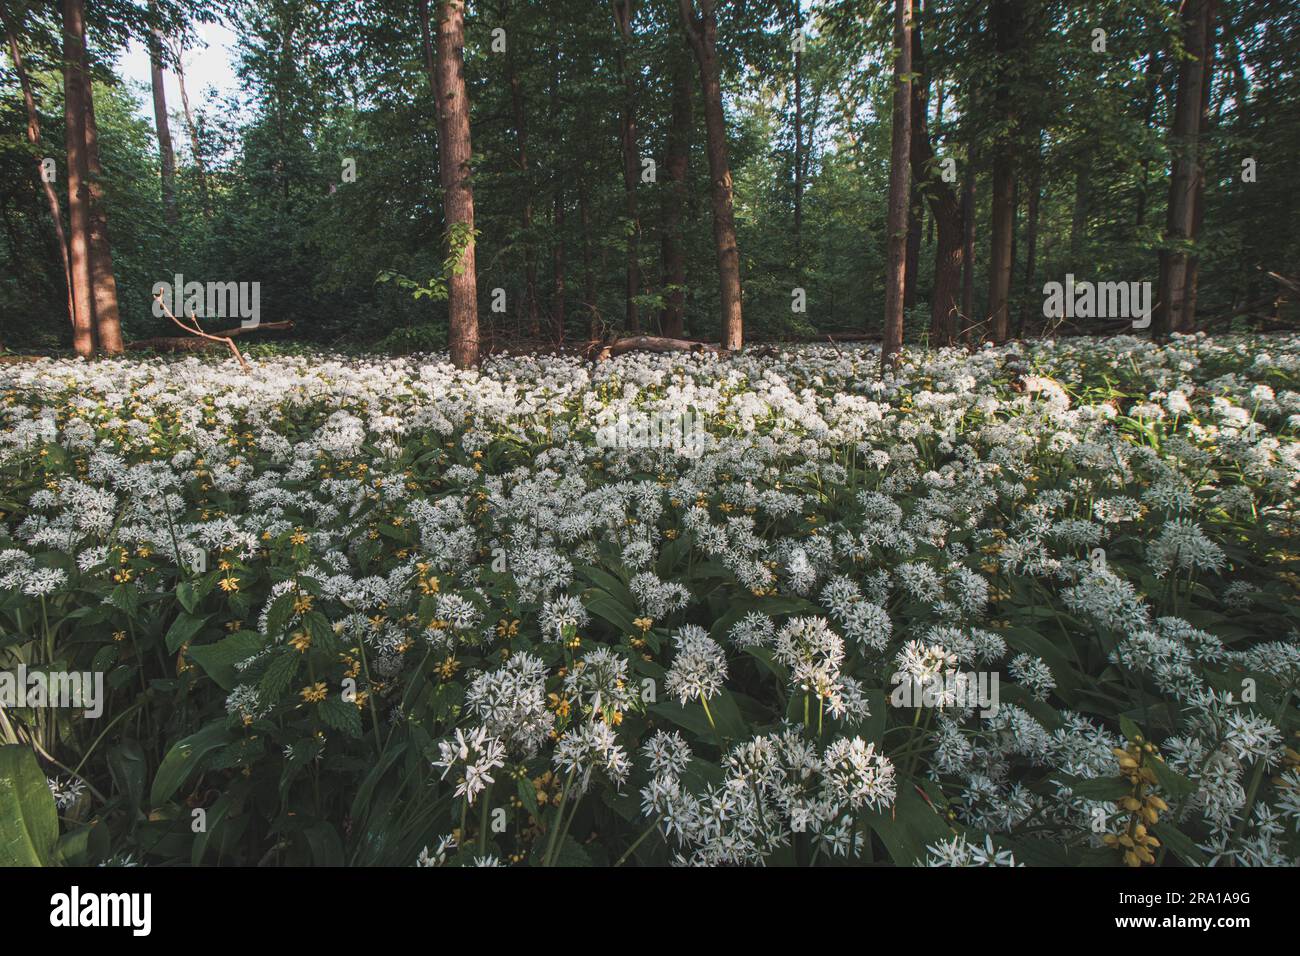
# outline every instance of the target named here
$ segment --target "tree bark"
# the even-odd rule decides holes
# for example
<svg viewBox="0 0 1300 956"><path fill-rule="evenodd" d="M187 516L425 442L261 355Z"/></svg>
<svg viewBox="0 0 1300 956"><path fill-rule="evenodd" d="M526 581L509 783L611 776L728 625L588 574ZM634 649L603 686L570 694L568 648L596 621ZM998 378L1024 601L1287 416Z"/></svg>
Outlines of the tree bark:
<svg viewBox="0 0 1300 956"><path fill-rule="evenodd" d="M1023 281L1021 306L1016 325L1016 338L1022 338L1026 327L1030 307L1029 303L1034 300L1033 283L1036 266L1037 238L1041 192L1042 154L1042 142L1043 134L1040 129L1036 142L1037 146L1030 178L1028 207L1025 239L1026 245L1026 257Z"/></svg>
<svg viewBox="0 0 1300 956"><path fill-rule="evenodd" d="M449 343L452 363L459 368L475 367L479 358L474 220L474 205L470 165L472 152L469 104L465 88L463 60L465 0L440 0L435 44L441 181L443 187L448 257L456 256L456 262L447 278L449 310ZM427 0L422 0L421 14L427 23Z"/></svg>
<svg viewBox="0 0 1300 956"><path fill-rule="evenodd" d="M963 235L962 242L962 266L961 317L962 327L957 330L964 338L973 321L974 309L976 218L976 189L978 162L977 154L972 146L968 152L962 195L961 210Z"/></svg>
<svg viewBox="0 0 1300 956"><path fill-rule="evenodd" d="M640 227L636 190L640 172L637 123L635 108L635 85L626 63L626 48L630 45L633 10L633 0L613 0L613 15L620 38L616 53L616 61L623 93L620 120L620 146L622 159L626 214L629 222L626 244L625 324L627 329L634 332L640 329L639 309L636 298L640 293L639 245Z"/></svg>
<svg viewBox="0 0 1300 956"><path fill-rule="evenodd" d="M163 45L163 35L160 27L152 26L149 45L152 100L157 138L159 143L161 183L164 219L169 229L174 232L178 224L175 189L175 159L170 131L165 92L162 57ZM156 3L150 2L150 16L157 17Z"/></svg>
<svg viewBox="0 0 1300 956"><path fill-rule="evenodd" d="M739 260L733 209L733 184L729 163L716 42L717 22L715 0L698 0L699 14L696 13L696 0L679 0L685 30L698 63L704 104L712 198L713 227L720 287L722 345L728 351L740 350L743 343L743 323Z"/></svg>
<svg viewBox="0 0 1300 956"><path fill-rule="evenodd" d="M929 221L938 231L931 302L930 337L935 344L950 344L958 331L959 299L965 250L963 240L963 212L952 186L942 180L941 171L937 168L927 123L912 130L910 155L912 179L925 188L914 191L923 193L929 204L931 213ZM912 31L912 72L925 75L925 62L921 27L914 24ZM916 118L915 106L918 102L913 94L913 122Z"/></svg>
<svg viewBox="0 0 1300 956"><path fill-rule="evenodd" d="M1012 128L999 137L995 145L992 174L992 195L987 338L1000 343L1009 337L1009 303L1013 265L1014 210L1015 204L1014 126L1017 120L1014 111L1010 61L1020 43L1021 17L1020 0L994 0L991 10L995 46L999 56L999 75L995 98L995 110L999 119Z"/></svg>
<svg viewBox="0 0 1300 956"><path fill-rule="evenodd" d="M53 185L44 175L43 158L41 154L41 132L39 118L29 77L26 70L17 38L19 26L12 18L5 0L0 0L0 17L3 21L10 56L22 91L27 117L27 138L35 153L36 173L47 203L60 256L66 294L69 323L75 334L76 326L76 314L67 240L62 221L60 202Z"/></svg>
<svg viewBox="0 0 1300 956"><path fill-rule="evenodd" d="M525 290L522 304L522 314L530 335L534 338L540 337L539 298L537 288L537 268L532 234L533 218L532 187L528 154L528 132L522 83L514 59L514 44L508 44L505 62L506 81L509 89L513 124L515 129L519 169L524 182L524 196L520 212L525 278ZM500 13L503 22L509 17L509 3L502 3Z"/></svg>
<svg viewBox="0 0 1300 956"><path fill-rule="evenodd" d="M1189 329L1194 319L1187 302L1189 247L1196 237L1196 194L1200 168L1199 141L1202 107L1209 78L1208 64L1214 30L1215 0L1186 0L1182 17L1183 41L1188 56L1180 63L1173 122L1168 136L1173 160L1165 232L1165 248L1160 251L1158 288L1153 313L1153 335L1161 336Z"/></svg>
<svg viewBox="0 0 1300 956"><path fill-rule="evenodd" d="M888 209L888 258L885 276L885 307L882 349L882 372L895 367L902 344L904 328L904 305L907 251L912 109L912 0L895 0L894 48L895 52L893 109Z"/></svg>
<svg viewBox="0 0 1300 956"><path fill-rule="evenodd" d="M96 122L93 101L93 89L85 51L83 35L81 68L83 73L85 118L84 125L89 191L89 241L91 257L91 273L96 335L100 349L110 355L121 354L124 349L120 323L120 315L112 252L108 229L108 217L102 183L103 172L99 156Z"/></svg>
<svg viewBox="0 0 1300 956"><path fill-rule="evenodd" d="M588 338L594 340L601 337L601 325L596 304L596 279L592 253L591 222L586 175L581 173L578 178L578 198L580 223L582 234L583 286L583 304L588 314Z"/></svg>
<svg viewBox="0 0 1300 956"><path fill-rule="evenodd" d="M661 242L665 304L660 317L660 327L664 336L681 338L684 328L685 292L685 259L682 247L683 235L683 213L686 197L691 128L693 124L693 107L689 55L689 50L675 51L673 62L673 87L670 124L666 144L666 170L669 180L668 188L663 192L663 231Z"/></svg>
<svg viewBox="0 0 1300 956"><path fill-rule="evenodd" d="M84 21L83 0L63 0L63 37L66 144L68 164L69 260L74 307L73 346L79 355L90 356L95 349L90 240L90 201L86 151L85 106L86 94L82 64L84 57Z"/></svg>
<svg viewBox="0 0 1300 956"><path fill-rule="evenodd" d="M918 74L910 84L910 148L909 152L911 171L907 224L905 285L904 290L904 309L911 309L915 304L917 291L924 212L923 186L928 178L916 168L923 163L928 144L928 97L929 77L923 73L922 60L917 57L920 40L920 29L914 25L911 34L912 62L914 72Z"/></svg>
<svg viewBox="0 0 1300 956"><path fill-rule="evenodd" d="M176 44L175 57L175 68L182 105L182 110L191 144L191 150L199 183L201 204L205 219L211 219L213 214L210 189L202 150L200 144L197 128L188 99L183 62L184 45L179 39Z"/></svg>

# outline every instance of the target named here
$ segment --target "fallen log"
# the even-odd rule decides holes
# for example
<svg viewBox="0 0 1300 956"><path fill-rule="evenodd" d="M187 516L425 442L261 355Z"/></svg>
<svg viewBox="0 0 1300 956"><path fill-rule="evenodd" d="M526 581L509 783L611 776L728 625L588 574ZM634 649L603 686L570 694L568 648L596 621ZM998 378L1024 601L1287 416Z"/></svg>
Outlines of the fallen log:
<svg viewBox="0 0 1300 956"><path fill-rule="evenodd" d="M662 353L679 352L702 353L722 353L723 349L720 345L692 340L653 336L642 335L622 338L600 349L596 357L599 362L632 351L645 351Z"/></svg>
<svg viewBox="0 0 1300 956"><path fill-rule="evenodd" d="M139 350L150 349L158 351L191 351L223 347L228 339L253 332L293 330L293 322L289 320L260 323L255 326L245 327L241 326L209 334L213 337L196 338L172 336L154 337L132 341L126 344L127 349Z"/></svg>

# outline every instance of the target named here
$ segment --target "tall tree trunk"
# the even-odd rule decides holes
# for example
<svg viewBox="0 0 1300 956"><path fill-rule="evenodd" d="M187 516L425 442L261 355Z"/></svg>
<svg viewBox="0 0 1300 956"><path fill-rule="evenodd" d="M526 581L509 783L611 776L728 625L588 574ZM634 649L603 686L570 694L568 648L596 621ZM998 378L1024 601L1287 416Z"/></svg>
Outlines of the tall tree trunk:
<svg viewBox="0 0 1300 956"><path fill-rule="evenodd" d="M923 164L928 142L928 105L929 77L923 74L922 63L916 56L920 40L920 28L913 26L911 42L913 68L917 75L910 84L910 143L909 158L911 170L907 223L904 309L911 309L915 304L918 280L924 211L923 185L929 177L918 174L917 165Z"/></svg>
<svg viewBox="0 0 1300 956"><path fill-rule="evenodd" d="M91 78L86 58L83 38L81 67L83 72L85 117L84 124L89 191L89 241L91 257L91 272L96 336L100 349L111 355L121 354L124 350L120 322L120 314L111 245L108 230L108 217L103 188L103 170L100 162Z"/></svg>
<svg viewBox="0 0 1300 956"><path fill-rule="evenodd" d="M593 340L600 338L602 334L596 303L596 280L592 253L593 247L587 181L585 173L580 173L578 177L578 191L579 214L582 237L583 285L583 304L588 314L588 339Z"/></svg>
<svg viewBox="0 0 1300 956"><path fill-rule="evenodd" d="M165 92L162 57L163 47L163 35L160 27L152 26L149 45L152 99L157 139L159 144L162 197L165 223L174 232L178 223L175 189L175 160L169 124ZM150 16L157 17L156 3L150 2Z"/></svg>
<svg viewBox="0 0 1300 956"><path fill-rule="evenodd" d="M1153 51L1149 54L1144 76L1144 84L1146 88L1146 97L1144 111L1144 127L1150 128L1160 90L1163 66L1158 52ZM1140 228L1144 225L1148 198L1149 159L1144 157L1141 163L1141 174L1137 191L1135 225Z"/></svg>
<svg viewBox="0 0 1300 956"><path fill-rule="evenodd" d="M803 225L804 159L805 147L804 138L802 40L801 35L793 51L794 89L794 170L793 224L795 251L795 270L797 278L802 279L803 269L803 250L802 243ZM793 0L790 9L793 32L798 32L802 29L800 0Z"/></svg>
<svg viewBox="0 0 1300 956"><path fill-rule="evenodd" d="M557 346L562 346L565 338L566 245L564 228L566 215L564 189L564 177L556 175L554 181L552 225L552 285L551 318L552 333ZM552 52L554 66L550 94L552 117L559 119L562 115L560 62L557 50Z"/></svg>
<svg viewBox="0 0 1300 956"><path fill-rule="evenodd" d="M888 259L885 277L885 305L882 347L882 370L886 371L895 366L902 344L904 328L904 303L907 253L912 109L912 0L895 0L894 46L895 50L894 87L890 172L888 202Z"/></svg>
<svg viewBox="0 0 1300 956"><path fill-rule="evenodd" d="M635 82L627 65L627 53L631 40L631 22L634 15L633 0L613 0L612 8L616 27L619 33L619 43L616 53L616 62L622 88L622 102L620 118L620 138L626 211L629 223L626 244L625 324L628 331L640 331L639 309L636 298L640 293L639 241L640 227L636 190L640 174L640 163L635 105Z"/></svg>
<svg viewBox="0 0 1300 956"><path fill-rule="evenodd" d="M993 162L988 310L989 318L986 336L995 342L1004 342L1009 336L1009 303L1013 265L1013 246L1015 201L1014 128L1016 121L1009 61L1019 47L1021 27L1021 0L993 0L991 14L995 46L999 56L999 75L995 98L995 109L998 119L1011 127L996 140Z"/></svg>
<svg viewBox="0 0 1300 956"><path fill-rule="evenodd" d="M964 256L962 210L952 187L942 179L941 172L936 165L928 124L923 123L911 130L909 157L913 182L918 185L914 193L924 194L930 206L930 225L938 229L938 242L935 250L934 283L931 299L930 337L935 344L950 344L958 331L959 300ZM926 73L921 25L914 24L912 30L912 72L924 77ZM912 120L916 121L917 98L914 90L911 101L913 106Z"/></svg>
<svg viewBox="0 0 1300 956"><path fill-rule="evenodd" d="M520 219L523 236L523 252L525 271L525 287L522 305L522 315L531 336L535 338L540 336L539 299L537 289L537 270L532 232L533 216L532 187L528 155L528 134L522 82L514 60L514 44L508 44L506 53L505 70L510 96L513 125L515 129L518 156L517 163L524 182L524 197L520 211ZM509 3L501 3L500 17L504 22L509 16Z"/></svg>
<svg viewBox="0 0 1300 956"><path fill-rule="evenodd" d="M199 184L202 208L205 219L211 219L213 212L209 183L203 153L200 144L197 127L188 99L183 62L184 49L182 41L177 39L174 63L182 105L182 110L189 138Z"/></svg>
<svg viewBox="0 0 1300 956"><path fill-rule="evenodd" d="M961 315L962 327L958 330L964 339L973 322L974 310L976 222L976 192L978 161L976 152L973 147L968 150L968 155L962 193L961 210L963 235L962 242L962 269Z"/></svg>
<svg viewBox="0 0 1300 956"><path fill-rule="evenodd" d="M443 187L448 256L459 256L447 280L449 299L449 343L452 363L459 368L475 366L479 359L473 193L471 175L471 143L470 108L465 86L463 61L465 0L440 0L435 44L441 181ZM421 0L421 17L426 24L428 16L427 0Z"/></svg>
<svg viewBox="0 0 1300 956"><path fill-rule="evenodd" d="M1083 271L1082 249L1087 235L1087 226L1091 187L1090 183L1092 167L1094 160L1090 149L1085 148L1081 154L1082 163L1077 170L1075 180L1075 195L1073 204L1069 237L1069 253L1071 268L1077 272Z"/></svg>
<svg viewBox="0 0 1300 956"><path fill-rule="evenodd" d="M76 314L67 240L63 226L59 199L53 185L44 174L43 158L41 154L41 133L39 117L29 77L26 70L18 42L19 24L12 19L6 0L0 0L0 17L3 21L9 52L22 92L28 121L26 131L29 144L33 147L36 173L47 203L60 256L66 294L69 323L75 334L76 326Z"/></svg>
<svg viewBox="0 0 1300 956"><path fill-rule="evenodd" d="M83 0L63 0L63 38L66 145L68 162L69 260L74 306L73 343L78 355L89 356L94 352L94 312L91 271L89 177L86 154L85 102L87 97L82 66L84 58L84 21Z"/></svg>
<svg viewBox="0 0 1300 956"><path fill-rule="evenodd" d="M1190 246L1196 239L1196 192L1200 174L1199 135L1206 87L1210 81L1209 61L1212 54L1216 0L1186 0L1182 15L1183 42L1188 56L1180 64L1173 121L1169 137L1173 163L1165 231L1165 248L1160 251L1158 289L1153 314L1153 334L1160 336L1189 329L1194 319L1187 296Z"/></svg>
<svg viewBox="0 0 1300 956"><path fill-rule="evenodd" d="M1036 139L1037 144L1030 178L1026 233L1026 256L1022 292L1022 300L1016 325L1016 338L1022 338L1026 327L1030 304L1033 299L1033 283L1036 266L1037 238L1041 192L1042 154L1042 144L1043 134L1041 128Z"/></svg>
<svg viewBox="0 0 1300 956"><path fill-rule="evenodd" d="M665 303L660 319L662 334L669 337L682 337L684 330L685 285L685 259L682 247L683 237L683 213L686 197L691 129L693 125L693 111L690 54L685 48L674 51L671 117L666 146L666 170L669 180L668 188L663 193L663 231L661 241Z"/></svg>
<svg viewBox="0 0 1300 956"><path fill-rule="evenodd" d="M1206 33L1205 73L1202 85L1198 137L1198 157L1193 205L1192 238L1201 236L1204 215L1206 170L1205 163L1207 143L1212 126L1209 107L1216 55L1216 25L1213 17L1207 22ZM1195 247L1189 252L1186 274L1183 312L1185 317L1184 328L1190 330L1193 326L1196 313L1200 259L1199 248Z"/></svg>
<svg viewBox="0 0 1300 956"><path fill-rule="evenodd" d="M696 13L696 0L679 0L685 30L698 63L704 104L712 198L713 227L719 275L722 341L725 350L738 351L743 345L743 323L739 260L733 209L733 183L729 164L719 65L716 45L717 21L715 0L698 0L699 14Z"/></svg>

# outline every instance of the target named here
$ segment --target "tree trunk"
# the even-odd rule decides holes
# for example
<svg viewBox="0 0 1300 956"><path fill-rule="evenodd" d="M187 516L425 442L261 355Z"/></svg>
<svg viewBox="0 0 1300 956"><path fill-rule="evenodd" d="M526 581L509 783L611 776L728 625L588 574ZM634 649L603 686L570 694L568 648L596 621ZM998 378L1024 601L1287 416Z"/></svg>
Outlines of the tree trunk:
<svg viewBox="0 0 1300 956"><path fill-rule="evenodd" d="M76 314L67 240L63 225L59 199L53 185L45 176L40 146L41 134L39 118L29 77L26 70L17 38L19 26L11 17L5 0L0 0L0 17L3 21L10 56L22 91L27 117L27 138L34 151L37 179L41 186L47 203L60 256L66 294L69 323L75 334L76 328Z"/></svg>
<svg viewBox="0 0 1300 956"><path fill-rule="evenodd" d="M1033 283L1036 265L1037 235L1041 194L1042 150L1043 133L1040 129L1036 142L1037 146L1030 178L1026 233L1026 258L1023 282L1021 307L1016 325L1016 338L1023 338L1031 302L1034 298Z"/></svg>
<svg viewBox="0 0 1300 956"><path fill-rule="evenodd" d="M793 50L794 90L794 166L793 226L795 250L795 274L801 281L803 272L803 250L802 243L804 176L804 152L803 79L801 41ZM800 18L801 10L800 0L795 0L790 9L793 32L800 32L802 25Z"/></svg>
<svg viewBox="0 0 1300 956"><path fill-rule="evenodd" d="M909 311L915 304L918 280L924 211L924 198L921 187L929 178L916 168L923 163L928 143L928 76L923 74L922 62L916 55L920 40L920 30L914 26L911 32L912 64L917 75L910 84L910 145L909 156L911 171L907 224L904 308Z"/></svg>
<svg viewBox="0 0 1300 956"><path fill-rule="evenodd" d="M449 343L452 363L459 369L475 366L479 358L473 194L470 163L472 154L470 116L463 69L464 21L465 0L440 0L435 44L441 181L443 187L448 257L457 256L457 262L447 277L449 309ZM427 0L421 0L421 15L427 23Z"/></svg>
<svg viewBox="0 0 1300 956"><path fill-rule="evenodd" d="M1212 54L1216 0L1186 0L1182 16L1183 40L1188 57L1180 63L1174 115L1169 138L1173 162L1165 231L1165 248L1160 251L1158 289L1153 314L1153 334L1159 336L1190 329L1194 319L1194 300L1188 301L1188 270L1190 246L1196 239L1196 193L1200 176L1199 135L1206 87L1210 80L1209 60Z"/></svg>
<svg viewBox="0 0 1300 956"><path fill-rule="evenodd" d="M513 123L515 130L518 155L518 166L524 182L524 198L521 206L520 215L525 273L525 291L522 304L522 314L530 335L534 338L540 337L539 300L537 289L537 269L532 235L533 207L527 144L528 140L525 106L521 80L515 65L513 53L514 45L510 44L507 48L505 67L506 78L509 89ZM503 22L508 16L508 4L503 4L500 12Z"/></svg>
<svg viewBox="0 0 1300 956"><path fill-rule="evenodd" d="M1155 50L1148 57L1144 78L1146 89L1146 98L1144 112L1144 126L1150 128L1159 92L1163 67L1159 55ZM1149 159L1144 157L1141 163L1141 174L1137 191L1135 225L1140 228L1144 225L1146 215L1149 168Z"/></svg>
<svg viewBox="0 0 1300 956"><path fill-rule="evenodd" d="M89 189L89 241L91 257L91 272L96 336L100 349L111 355L121 354L124 350L120 321L120 314L111 245L108 230L108 218L102 185L103 173L99 157L97 131L93 101L93 89L85 53L83 36L81 67L83 71L85 149Z"/></svg>
<svg viewBox="0 0 1300 956"><path fill-rule="evenodd" d="M580 174L578 179L580 224L582 233L583 287L583 304L588 314L588 338L592 340L600 338L602 334L596 303L596 281L592 254L591 223L587 186L585 174Z"/></svg>
<svg viewBox="0 0 1300 956"><path fill-rule="evenodd" d="M63 0L63 38L66 141L68 165L69 259L74 308L73 345L79 355L88 356L94 353L94 312L91 275L89 174L87 170L85 115L85 80L82 68L84 56L84 23L83 0Z"/></svg>
<svg viewBox="0 0 1300 956"><path fill-rule="evenodd" d="M1083 272L1085 264L1082 259L1083 244L1086 239L1092 165L1094 160L1090 150L1084 149L1081 157L1083 161L1077 171L1075 179L1075 196L1073 205L1069 238L1069 255L1071 267L1075 272Z"/></svg>
<svg viewBox="0 0 1300 956"><path fill-rule="evenodd" d="M958 331L959 300L964 256L962 210L952 187L942 179L941 172L936 166L928 125L923 123L919 128L912 128L910 157L913 182L925 187L914 191L925 195L930 205L930 225L938 229L938 241L935 251L934 282L931 299L930 337L935 344L950 344ZM921 26L913 24L912 33L912 72L923 76L926 72ZM914 93L912 118L915 123L917 99Z"/></svg>
<svg viewBox="0 0 1300 956"><path fill-rule="evenodd" d="M205 219L211 219L213 212L209 184L202 151L200 145L197 127L192 114L188 98L183 63L183 44L178 39L175 52L175 68L182 105L182 110L191 144L191 149L199 183L202 208Z"/></svg>
<svg viewBox="0 0 1300 956"><path fill-rule="evenodd" d="M636 298L640 293L639 245L640 227L636 190L640 172L634 81L629 72L626 60L626 51L631 39L632 0L613 0L613 15L619 35L619 45L616 52L616 62L622 88L622 101L620 117L620 146L622 159L626 214L629 220L626 247L625 327L634 333L640 329L639 309Z"/></svg>
<svg viewBox="0 0 1300 956"><path fill-rule="evenodd" d="M895 367L902 344L904 328L904 305L907 252L912 110L912 0L895 0L894 46L895 50L893 114L888 205L888 259L885 277L885 307L882 346L882 372Z"/></svg>
<svg viewBox="0 0 1300 956"><path fill-rule="evenodd" d="M958 330L964 339L973 321L974 311L976 221L976 190L978 159L974 148L969 148L968 152L967 167L963 184L961 211L963 236L962 241L962 269L961 316L962 328Z"/></svg>
<svg viewBox="0 0 1300 956"><path fill-rule="evenodd" d="M1200 237L1204 216L1205 166L1206 144L1212 126L1209 107L1216 55L1216 25L1212 17L1207 23L1205 69L1200 110L1198 137L1198 158L1193 206L1192 238ZM1193 248L1188 256L1184 299L1185 329L1189 330L1194 326L1198 288L1200 255L1198 248Z"/></svg>
<svg viewBox="0 0 1300 956"><path fill-rule="evenodd" d="M715 0L698 0L699 14L695 12L696 0L679 0L686 33L698 63L704 104L708 159L710 171L714 236L719 273L722 343L727 351L739 350L743 343L743 324L739 261L733 210L733 184L729 163L716 42L717 24Z"/></svg>
<svg viewBox="0 0 1300 956"><path fill-rule="evenodd" d="M991 9L995 46L999 56L999 76L995 97L995 110L998 118L1010 127L996 142L993 162L988 310L989 318L986 336L995 342L1004 342L1009 336L1009 302L1013 264L1014 209L1015 205L1014 127L1016 120L1008 61L1019 47L1021 20L1020 0L994 0Z"/></svg>
<svg viewBox="0 0 1300 956"><path fill-rule="evenodd" d="M683 210L685 204L691 130L693 125L693 108L689 51L677 50L673 60L673 87L670 124L666 143L666 172L669 178L669 187L663 192L663 232L661 242L665 304L659 322L664 336L680 338L683 334L685 299L685 260L682 247L683 235Z"/></svg>
<svg viewBox="0 0 1300 956"><path fill-rule="evenodd" d="M175 159L170 131L165 93L162 58L163 44L163 33L155 25L151 30L149 45L152 99L157 139L159 144L162 197L165 222L173 234L178 224L175 190ZM150 3L150 13L156 17L156 3Z"/></svg>

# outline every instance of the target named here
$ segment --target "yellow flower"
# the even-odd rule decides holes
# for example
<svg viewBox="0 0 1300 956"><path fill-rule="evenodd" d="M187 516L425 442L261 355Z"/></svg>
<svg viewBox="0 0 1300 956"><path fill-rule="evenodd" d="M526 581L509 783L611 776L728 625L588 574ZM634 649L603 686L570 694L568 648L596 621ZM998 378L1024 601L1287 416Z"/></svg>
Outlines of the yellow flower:
<svg viewBox="0 0 1300 956"><path fill-rule="evenodd" d="M239 583L237 578L231 577L226 577L219 580L219 586L223 591L230 592L235 592L239 590Z"/></svg>
<svg viewBox="0 0 1300 956"><path fill-rule="evenodd" d="M310 635L306 632L301 631L295 633L289 641L290 645L303 654L311 646L312 640Z"/></svg>
<svg viewBox="0 0 1300 956"><path fill-rule="evenodd" d="M318 682L313 685L303 688L300 692L303 701L307 703L315 703L324 700L327 695L327 688L325 682Z"/></svg>

